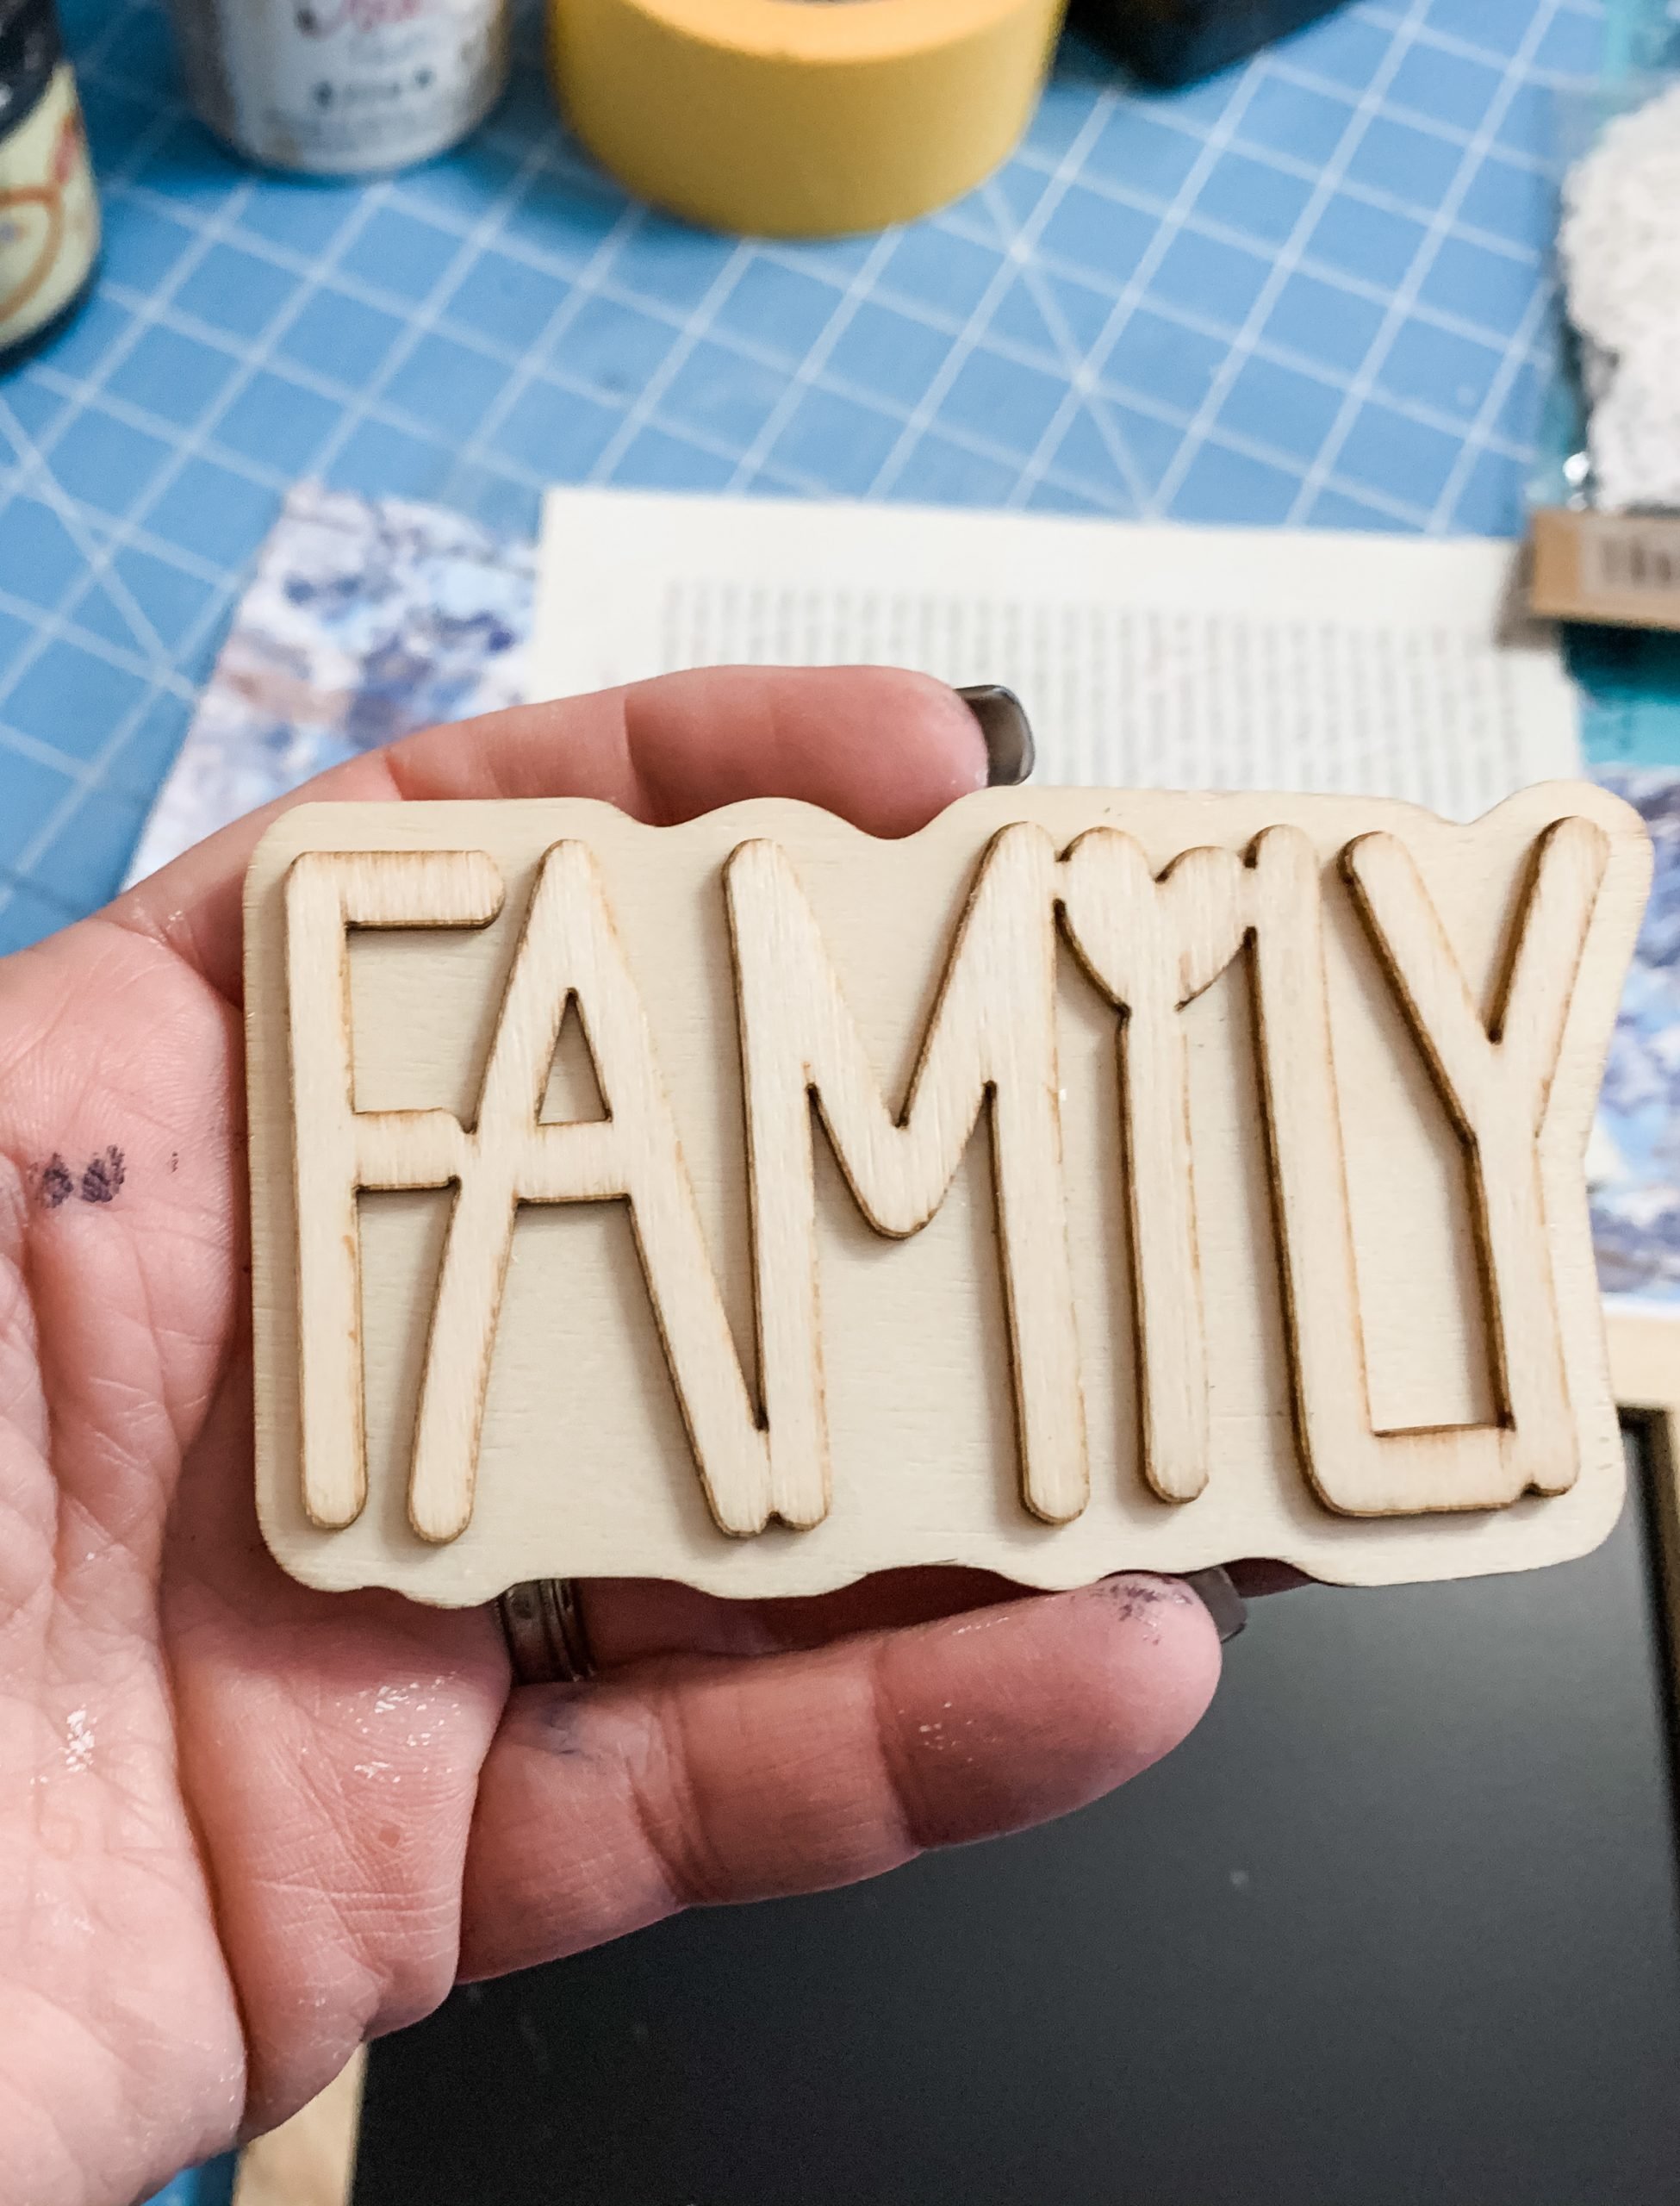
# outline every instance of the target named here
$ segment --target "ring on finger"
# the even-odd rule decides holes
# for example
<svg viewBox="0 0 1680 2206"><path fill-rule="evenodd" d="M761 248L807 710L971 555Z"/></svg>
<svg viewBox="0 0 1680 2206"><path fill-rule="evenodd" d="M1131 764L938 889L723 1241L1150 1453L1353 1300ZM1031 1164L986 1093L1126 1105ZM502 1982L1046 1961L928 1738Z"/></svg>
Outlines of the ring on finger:
<svg viewBox="0 0 1680 2206"><path fill-rule="evenodd" d="M579 1582L574 1579L544 1579L520 1583L504 1592L496 1601L516 1684L523 1685L582 1683L595 1676L595 1665L581 1605Z"/></svg>

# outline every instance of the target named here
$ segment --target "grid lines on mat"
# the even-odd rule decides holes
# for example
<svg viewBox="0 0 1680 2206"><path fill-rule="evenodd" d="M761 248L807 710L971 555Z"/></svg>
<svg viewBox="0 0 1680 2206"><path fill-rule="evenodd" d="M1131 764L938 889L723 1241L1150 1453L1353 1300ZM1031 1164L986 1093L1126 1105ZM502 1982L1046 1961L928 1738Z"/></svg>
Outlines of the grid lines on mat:
<svg viewBox="0 0 1680 2206"><path fill-rule="evenodd" d="M109 246L95 300L57 343L0 385L0 948L30 939L110 892L286 486L306 474L347 489L441 499L510 531L532 528L540 488L555 480L1013 506L1117 516L1502 533L1515 528L1544 371L1556 89L1594 75L1604 31L1598 0L1361 0L1227 75L1177 96L1142 96L1087 47L1069 41L1026 143L999 174L950 210L882 236L806 246L716 238L631 203L557 125L543 78L535 15L520 13L509 97L467 146L416 171L358 187L299 184L243 170L184 114L159 0L70 0L65 10L102 180Z"/></svg>

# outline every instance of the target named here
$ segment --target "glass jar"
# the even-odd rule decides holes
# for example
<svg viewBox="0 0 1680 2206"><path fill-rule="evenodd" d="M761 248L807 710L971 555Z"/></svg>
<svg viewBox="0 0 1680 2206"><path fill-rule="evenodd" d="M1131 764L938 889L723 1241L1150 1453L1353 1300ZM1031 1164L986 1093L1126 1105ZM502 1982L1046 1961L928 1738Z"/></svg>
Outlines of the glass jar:
<svg viewBox="0 0 1680 2206"><path fill-rule="evenodd" d="M63 53L52 0L0 0L0 370L48 339L77 308L91 286L101 240L98 206L72 71Z"/></svg>
<svg viewBox="0 0 1680 2206"><path fill-rule="evenodd" d="M457 142L480 122L502 91L507 74L507 0L170 0L190 99L201 121L247 159L267 166L319 176L351 176L394 170L429 158Z"/></svg>

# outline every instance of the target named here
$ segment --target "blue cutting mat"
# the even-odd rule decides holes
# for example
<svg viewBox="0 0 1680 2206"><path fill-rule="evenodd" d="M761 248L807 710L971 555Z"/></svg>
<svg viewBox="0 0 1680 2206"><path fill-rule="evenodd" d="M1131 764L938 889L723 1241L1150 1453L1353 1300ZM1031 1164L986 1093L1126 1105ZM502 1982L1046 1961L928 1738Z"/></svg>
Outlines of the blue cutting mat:
<svg viewBox="0 0 1680 2206"><path fill-rule="evenodd" d="M465 151L368 188L307 186L251 175L221 156L181 109L162 15L152 0L65 0L105 198L109 251L96 300L52 351L0 386L0 950L24 943L103 898L114 886L287 483L307 472L347 488L435 497L526 532L551 480L1000 504L1127 516L1497 533L1516 529L1544 362L1553 86L1596 73L1605 26L1596 0L1367 0L1209 85L1174 97L1140 97L1086 48L1069 46L1024 149L991 184L934 220L875 239L806 249L737 243L688 232L629 204L557 128L527 15L509 101Z"/></svg>
<svg viewBox="0 0 1680 2206"><path fill-rule="evenodd" d="M1598 0L1368 0L1186 95L1140 97L1086 47L1069 46L1025 147L992 182L940 217L878 237L813 247L769 246L693 233L630 204L558 128L541 73L534 20L523 19L513 92L492 123L456 156L371 187L307 186L252 174L222 156L181 108L164 19L154 0L69 0L65 11L103 186L109 243L97 298L51 352L0 386L0 950L27 941L109 893L287 483L308 472L349 488L437 497L512 528L533 527L539 488L553 480L999 504L1120 515L1429 530L1513 531L1538 408L1555 84L1596 73L1605 28Z"/></svg>

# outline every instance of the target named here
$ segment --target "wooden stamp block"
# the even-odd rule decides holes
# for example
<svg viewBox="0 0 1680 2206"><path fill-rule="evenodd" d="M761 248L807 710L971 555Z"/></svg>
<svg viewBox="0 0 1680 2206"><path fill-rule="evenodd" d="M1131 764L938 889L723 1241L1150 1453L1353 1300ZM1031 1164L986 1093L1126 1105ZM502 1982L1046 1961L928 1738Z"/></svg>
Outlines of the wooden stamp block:
<svg viewBox="0 0 1680 2206"><path fill-rule="evenodd" d="M810 1593L890 1566L959 1561L1042 1586L1274 1555L1330 1580L1371 1583L1521 1568L1584 1552L1615 1521L1623 1482L1581 1166L1615 1006L1649 882L1649 846L1635 814L1591 786L1531 789L1469 827L1381 800L998 789L971 795L905 842L878 841L808 806L759 801L660 830L589 801L307 806L283 817L252 861L246 905L259 1501L265 1536L299 1578L464 1605L537 1576L667 1576L737 1597Z"/></svg>

